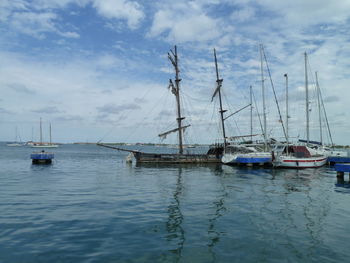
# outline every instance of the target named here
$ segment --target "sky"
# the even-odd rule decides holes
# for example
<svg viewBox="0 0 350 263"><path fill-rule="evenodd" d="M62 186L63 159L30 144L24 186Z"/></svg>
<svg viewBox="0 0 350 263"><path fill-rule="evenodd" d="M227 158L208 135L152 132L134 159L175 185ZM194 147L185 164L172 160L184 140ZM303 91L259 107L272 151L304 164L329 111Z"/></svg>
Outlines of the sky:
<svg viewBox="0 0 350 263"><path fill-rule="evenodd" d="M176 143L176 135L170 135L165 141L161 141L157 134L177 127L175 97L168 88L169 79L174 77L173 68L166 55L176 45L178 50L181 84L181 104L186 125L191 125L185 132L185 143L213 143L222 140L219 120L218 97L211 101L216 83L213 49L216 48L220 76L223 80L222 93L225 116L250 104L249 86L252 86L255 100L253 104L253 134L262 134L258 115L262 116L262 79L265 86L267 132L269 136L282 140L283 133L265 61L261 77L259 45L263 45L281 114L285 125L286 117L286 82L283 74L288 73L289 133L292 140L305 137L305 72L304 51L308 54L310 122L310 140L320 140L319 120L315 82L316 71L334 143L349 145L350 115L346 104L350 101L349 79L350 59L350 0L301 0L285 1L269 0L259 1L245 0L143 1L121 0L0 0L0 141L14 141L16 131L23 141L39 141L39 121L42 117L44 140L48 140L49 128L51 123L53 142L151 142ZM250 111L249 107L226 120L227 136L250 135ZM330 142L323 112L321 118L322 135L325 142Z"/></svg>

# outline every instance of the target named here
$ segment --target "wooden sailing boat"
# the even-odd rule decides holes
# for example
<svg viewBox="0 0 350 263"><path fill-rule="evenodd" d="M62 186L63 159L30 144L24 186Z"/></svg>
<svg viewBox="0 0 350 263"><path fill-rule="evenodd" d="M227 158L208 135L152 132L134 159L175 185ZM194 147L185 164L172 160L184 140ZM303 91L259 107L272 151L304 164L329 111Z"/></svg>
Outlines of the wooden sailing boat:
<svg viewBox="0 0 350 263"><path fill-rule="evenodd" d="M186 118L181 115L180 90L180 84L178 60L177 48L175 45L174 50L170 50L168 54L168 58L173 66L175 71L175 79L174 83L170 78L168 87L176 98L177 122L177 128L168 131L157 135L162 138L166 137L169 134L177 132L178 134L178 145L179 153L148 153L134 150L130 150L99 143L97 145L118 150L130 152L134 155L137 163L220 163L223 150L222 146L211 148L209 150L206 154L184 153L183 138L183 131L191 125L183 125L182 121ZM218 86L222 83L217 82Z"/></svg>

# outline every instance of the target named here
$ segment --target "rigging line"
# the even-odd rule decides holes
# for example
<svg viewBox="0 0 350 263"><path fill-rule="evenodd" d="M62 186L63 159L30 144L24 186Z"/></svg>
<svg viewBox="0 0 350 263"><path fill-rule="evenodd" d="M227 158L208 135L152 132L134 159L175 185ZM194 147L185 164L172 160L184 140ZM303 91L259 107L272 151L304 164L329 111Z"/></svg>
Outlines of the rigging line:
<svg viewBox="0 0 350 263"><path fill-rule="evenodd" d="M182 94L185 95L192 100L202 102L206 102L209 100L205 99L201 99L195 98L187 94L189 93L185 92L182 91Z"/></svg>
<svg viewBox="0 0 350 263"><path fill-rule="evenodd" d="M277 97L274 86L272 79L270 70L266 56L263 44L262 47L262 49L268 72L272 88L275 100L277 107L280 120L279 120L282 126L283 132L286 139L287 141L287 138L285 128L283 123L283 119L282 118L280 109Z"/></svg>
<svg viewBox="0 0 350 263"><path fill-rule="evenodd" d="M221 129L220 121L217 117L218 115L219 117L219 115L216 110L217 110L218 106L217 108L217 101L215 100L214 106L212 110L212 115L211 120L214 120L215 117L215 121L212 121L216 124L215 125L216 134L220 134L222 132ZM218 138L218 136L214 136L217 138Z"/></svg>
<svg viewBox="0 0 350 263"><path fill-rule="evenodd" d="M241 130L240 130L236 119L234 117L233 120L237 129L237 133L240 135L242 134ZM237 110L233 113L231 113L231 115L226 116L225 120L232 116L233 116L233 114L237 113L247 107L243 107L245 108L242 108L238 110ZM226 95L227 94L223 94L223 96L225 100L227 103L228 105L228 99Z"/></svg>
<svg viewBox="0 0 350 263"><path fill-rule="evenodd" d="M321 100L322 108L323 108L326 122L329 135L329 136L331 143L332 148L334 145L331 132L329 124L327 115L326 110L324 105L322 93L320 88L319 87L319 92Z"/></svg>
<svg viewBox="0 0 350 263"><path fill-rule="evenodd" d="M315 88L313 96L315 101L314 103L315 105L312 107L316 107L316 98L318 96L318 92L317 94L318 90L320 94L321 105L324 111L325 119L326 120L327 130L330 135L329 140L330 138L330 140L333 147L333 142L330 129L329 130L329 125L326 113L326 111L324 107L323 100L321 95L321 91L319 85L317 85L317 80L314 79L314 75L313 74L309 74L311 75L312 82L314 83ZM312 73L312 69L309 60L307 60L309 70L311 71L309 72ZM322 123L320 126L321 132L322 134ZM320 112L319 114L321 114Z"/></svg>
<svg viewBox="0 0 350 263"><path fill-rule="evenodd" d="M106 132L104 136L102 136L102 138L96 143L100 143L103 139L104 140L106 136L110 134L115 127L117 126L118 122L110 129L110 130ZM146 97L153 87L152 84L146 91L142 97L139 99L142 100ZM126 112L129 113L133 110L131 108L129 111Z"/></svg>
<svg viewBox="0 0 350 263"><path fill-rule="evenodd" d="M159 102L162 101L163 101L163 105L162 108L166 108L164 106L166 101L167 101L166 97L169 97L169 92L166 90L164 90L163 95L160 97ZM157 107L160 103L156 103L144 116L143 121L145 121L148 116L151 116L151 114ZM131 133L129 133L127 137L124 139L128 139L132 136L137 132L140 130L136 129L133 129ZM156 136L153 139L158 137ZM159 127L158 125L158 129L159 131ZM158 121L157 124L159 124Z"/></svg>
<svg viewBox="0 0 350 263"><path fill-rule="evenodd" d="M259 121L261 130L263 134L263 127L260 115L258 108L258 107L255 96L254 92L252 90L252 93L254 101L255 106Z"/></svg>
<svg viewBox="0 0 350 263"><path fill-rule="evenodd" d="M195 125L191 125L191 129L189 132L186 128L186 130L183 130L184 138L185 143L187 144L192 141L193 141L191 134L191 133L196 131L196 127L194 118L193 117L194 109L188 99L187 96L183 96L183 94L182 93L181 99L184 106L183 109L184 114L189 121L189 123L193 124Z"/></svg>

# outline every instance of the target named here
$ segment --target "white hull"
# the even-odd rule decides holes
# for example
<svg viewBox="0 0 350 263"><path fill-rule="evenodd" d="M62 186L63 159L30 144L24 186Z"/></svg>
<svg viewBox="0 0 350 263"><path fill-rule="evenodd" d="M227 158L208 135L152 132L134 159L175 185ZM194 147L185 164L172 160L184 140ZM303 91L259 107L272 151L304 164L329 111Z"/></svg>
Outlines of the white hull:
<svg viewBox="0 0 350 263"><path fill-rule="evenodd" d="M24 144L18 143L11 143L6 145L9 147L19 147L24 146Z"/></svg>
<svg viewBox="0 0 350 263"><path fill-rule="evenodd" d="M225 164L236 164L236 160L239 154L234 154L224 153L221 159L221 162Z"/></svg>
<svg viewBox="0 0 350 263"><path fill-rule="evenodd" d="M222 157L221 161L225 164L236 164L237 162L237 158L258 158L256 159L263 158L271 158L271 153L269 152L252 152L254 153L238 154L231 154L225 153Z"/></svg>
<svg viewBox="0 0 350 263"><path fill-rule="evenodd" d="M324 156L317 156L311 157L299 158L291 156L280 156L274 160L272 162L274 167L287 168L298 168L296 169L304 168L317 168L322 166L326 164L327 160L327 156L322 155Z"/></svg>
<svg viewBox="0 0 350 263"><path fill-rule="evenodd" d="M30 147L35 148L57 148L58 146L59 145L52 144L50 145L33 145Z"/></svg>

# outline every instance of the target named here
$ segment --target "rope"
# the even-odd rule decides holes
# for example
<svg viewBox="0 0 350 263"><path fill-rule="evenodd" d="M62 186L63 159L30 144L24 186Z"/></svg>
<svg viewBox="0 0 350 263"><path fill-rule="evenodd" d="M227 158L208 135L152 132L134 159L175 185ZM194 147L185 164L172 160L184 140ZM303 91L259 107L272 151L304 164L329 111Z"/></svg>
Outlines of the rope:
<svg viewBox="0 0 350 263"><path fill-rule="evenodd" d="M286 139L287 141L287 138L285 128L283 122L283 120L281 114L280 108L278 102L277 96L275 90L271 75L271 74L268 63L264 49L263 45L261 45L264 56L265 61L269 76L272 88L275 100L277 107L280 120L280 122L282 126L283 132Z"/></svg>

